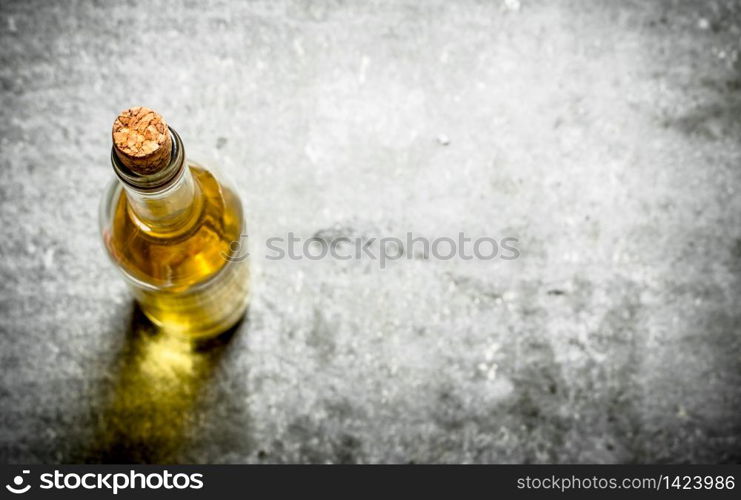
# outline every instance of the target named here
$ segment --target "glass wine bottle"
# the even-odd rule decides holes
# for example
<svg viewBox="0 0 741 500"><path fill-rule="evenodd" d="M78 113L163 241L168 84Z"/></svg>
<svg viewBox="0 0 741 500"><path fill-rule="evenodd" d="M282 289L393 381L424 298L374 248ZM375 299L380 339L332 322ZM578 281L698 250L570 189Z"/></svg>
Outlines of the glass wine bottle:
<svg viewBox="0 0 741 500"><path fill-rule="evenodd" d="M187 158L181 138L157 113L143 106L123 111L115 121L113 131L112 166L117 176L105 191L100 213L101 234L109 256L121 272L145 315L164 331L194 338L214 336L232 327L244 315L249 299L249 266L242 246L246 233L242 203L235 189L214 171Z"/></svg>

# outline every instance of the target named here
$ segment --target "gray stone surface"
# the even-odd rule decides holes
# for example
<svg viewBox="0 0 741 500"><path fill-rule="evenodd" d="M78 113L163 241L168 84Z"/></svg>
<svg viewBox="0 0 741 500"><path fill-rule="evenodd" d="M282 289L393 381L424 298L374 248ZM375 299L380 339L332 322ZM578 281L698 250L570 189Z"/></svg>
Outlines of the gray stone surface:
<svg viewBox="0 0 741 500"><path fill-rule="evenodd" d="M118 461L207 462L717 462L741 461L741 143L741 7L738 2L465 1L455 2L191 2L179 7L151 2L1 2L0 11L0 452L1 462ZM102 251L97 228L97 203L111 175L109 129L117 111L138 103L158 109L181 134L191 156L218 164L238 185L248 209L254 281L250 315L227 339L196 350L156 335L136 314L123 282ZM264 257L265 240L291 231L298 236L457 236L517 237L521 256L513 261L398 259L382 269L372 260L271 261Z"/></svg>

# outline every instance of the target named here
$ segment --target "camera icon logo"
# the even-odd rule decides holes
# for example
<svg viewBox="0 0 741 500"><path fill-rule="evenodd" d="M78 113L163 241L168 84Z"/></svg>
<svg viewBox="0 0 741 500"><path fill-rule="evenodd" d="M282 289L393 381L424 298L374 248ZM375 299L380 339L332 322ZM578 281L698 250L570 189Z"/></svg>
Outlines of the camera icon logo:
<svg viewBox="0 0 741 500"><path fill-rule="evenodd" d="M31 486L30 484L23 486L24 481L24 477L20 475L16 475L12 480L13 485L10 484L6 485L6 489L12 493L17 494L23 494L30 490ZM21 474L29 474L31 470L23 470Z"/></svg>
<svg viewBox="0 0 741 500"><path fill-rule="evenodd" d="M248 234L241 234L238 240L235 240L230 243L228 252L221 251L221 256L224 260L232 262L239 262L243 261L249 257L247 242Z"/></svg>

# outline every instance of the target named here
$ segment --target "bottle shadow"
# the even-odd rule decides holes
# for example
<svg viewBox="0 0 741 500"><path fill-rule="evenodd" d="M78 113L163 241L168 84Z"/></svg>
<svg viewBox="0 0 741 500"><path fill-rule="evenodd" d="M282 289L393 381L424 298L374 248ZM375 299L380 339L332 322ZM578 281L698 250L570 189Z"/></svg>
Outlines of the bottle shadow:
<svg viewBox="0 0 741 500"><path fill-rule="evenodd" d="M123 346L118 356L113 373L103 384L100 409L94 417L94 427L91 440L80 454L81 461L89 463L171 463L184 462L183 453L198 424L198 401L208 388L236 333L246 321L247 312L236 325L217 337L202 341L194 341L166 334L153 324L135 303Z"/></svg>

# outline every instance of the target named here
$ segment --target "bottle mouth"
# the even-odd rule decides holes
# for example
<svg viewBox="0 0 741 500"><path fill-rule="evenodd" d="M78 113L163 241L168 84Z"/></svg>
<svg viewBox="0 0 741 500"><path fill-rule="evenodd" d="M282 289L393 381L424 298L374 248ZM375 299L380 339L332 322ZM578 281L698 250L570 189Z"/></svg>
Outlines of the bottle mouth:
<svg viewBox="0 0 741 500"><path fill-rule="evenodd" d="M165 188L175 181L179 173L183 170L184 160L184 148L180 137L175 130L168 126L172 139L172 148L169 162L167 166L156 172L149 175L143 175L132 170L122 163L115 151L115 145L111 150L111 161L113 168L119 179L129 186L139 191L149 192Z"/></svg>

